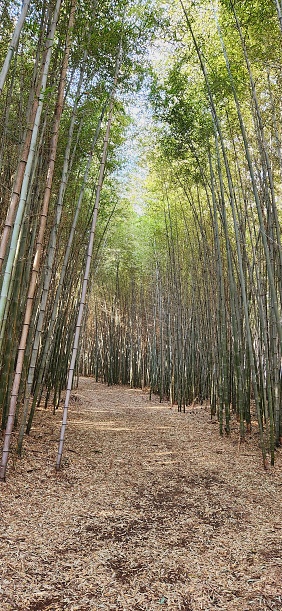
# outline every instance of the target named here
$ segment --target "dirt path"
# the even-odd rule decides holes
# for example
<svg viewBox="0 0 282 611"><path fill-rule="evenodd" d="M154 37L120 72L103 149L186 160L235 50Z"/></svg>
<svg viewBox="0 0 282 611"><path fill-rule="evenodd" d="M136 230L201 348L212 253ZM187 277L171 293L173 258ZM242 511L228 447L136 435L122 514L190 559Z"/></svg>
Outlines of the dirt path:
<svg viewBox="0 0 282 611"><path fill-rule="evenodd" d="M73 394L62 471L56 475L54 466L61 412L54 419L46 410L39 413L23 459L10 464L7 482L0 486L1 520L0 542L1 574L0 611L37 611L156 610L205 611L213 610L236 611L282 610L282 504L281 451L278 455L275 469L263 472L256 436L238 449L238 438L220 439L215 424L210 423L208 409L196 407L182 415L155 400L149 402L148 395L138 390L111 388L83 379Z"/></svg>

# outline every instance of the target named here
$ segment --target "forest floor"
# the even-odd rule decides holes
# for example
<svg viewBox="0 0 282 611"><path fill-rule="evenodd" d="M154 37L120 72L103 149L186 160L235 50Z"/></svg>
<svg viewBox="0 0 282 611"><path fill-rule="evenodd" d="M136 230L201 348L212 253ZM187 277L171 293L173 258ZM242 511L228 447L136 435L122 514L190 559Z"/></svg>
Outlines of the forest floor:
<svg viewBox="0 0 282 611"><path fill-rule="evenodd" d="M54 469L61 415L61 409L54 416L47 410L39 410L22 459L11 459L6 483L0 485L1 528L0 533L0 611L58 611L139 610L156 611L162 609L186 611L282 611L282 452L278 450L275 468L263 471L255 425L251 437L239 447L236 423L230 438L220 438L217 424L211 422L208 407L193 406L184 414L153 397L150 402L148 393L123 387L108 387L88 379L81 379L78 390L72 393L62 468L58 474Z"/></svg>

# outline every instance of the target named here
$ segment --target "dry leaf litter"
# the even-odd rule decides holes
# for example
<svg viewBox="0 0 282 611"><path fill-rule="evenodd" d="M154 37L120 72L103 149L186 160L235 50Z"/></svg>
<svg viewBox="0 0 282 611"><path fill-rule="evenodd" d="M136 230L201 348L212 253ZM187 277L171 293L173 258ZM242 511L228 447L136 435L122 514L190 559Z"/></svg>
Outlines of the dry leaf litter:
<svg viewBox="0 0 282 611"><path fill-rule="evenodd" d="M98 610L151 611L165 609L184 611L282 611L282 503L281 450L277 451L275 467L263 470L256 428L244 444L239 445L236 422L230 438L220 438L216 424L211 421L208 407L194 405L181 414L167 403L160 404L155 396L150 402L148 392L122 387L109 387L84 378L72 395L62 467L58 474L54 468L62 411L39 410L22 459L11 458L6 483L0 484L1 534L1 554L0 611L94 611Z"/></svg>

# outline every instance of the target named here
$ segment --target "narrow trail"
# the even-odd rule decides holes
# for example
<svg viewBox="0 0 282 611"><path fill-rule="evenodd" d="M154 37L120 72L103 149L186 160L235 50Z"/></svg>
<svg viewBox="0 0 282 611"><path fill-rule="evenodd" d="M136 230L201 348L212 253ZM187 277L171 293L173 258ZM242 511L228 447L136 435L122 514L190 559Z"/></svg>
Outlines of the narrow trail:
<svg viewBox="0 0 282 611"><path fill-rule="evenodd" d="M276 468L263 472L256 434L239 448L236 432L229 438L220 439L216 424L210 422L208 408L196 406L179 415L167 404L160 404L156 397L150 402L147 393L126 388L102 386L89 379L82 379L78 389L72 395L62 469L58 475L54 469L61 410L54 417L46 410L39 411L22 460L10 460L7 482L0 487L1 527L1 576L0 611L56 611L133 610L228 611L282 611L282 560L281 451L277 452Z"/></svg>

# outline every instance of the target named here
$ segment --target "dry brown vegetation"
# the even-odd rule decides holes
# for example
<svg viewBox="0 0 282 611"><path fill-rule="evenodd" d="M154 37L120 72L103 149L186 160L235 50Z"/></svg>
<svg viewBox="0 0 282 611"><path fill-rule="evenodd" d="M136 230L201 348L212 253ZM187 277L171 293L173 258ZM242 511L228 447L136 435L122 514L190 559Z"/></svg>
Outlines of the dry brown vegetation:
<svg viewBox="0 0 282 611"><path fill-rule="evenodd" d="M262 467L256 430L240 448L236 431L228 438L219 438L216 424L211 423L208 408L195 406L180 414L155 398L150 402L147 393L122 387L107 387L82 378L78 390L73 392L62 470L56 475L54 468L61 414L59 409L54 418L47 410L39 411L22 460L10 460L7 482L0 487L1 515L1 611L71 611L122 610L127 611L167 609L185 611L278 611L282 609L282 562L281 451L277 451L276 466L265 472Z"/></svg>

